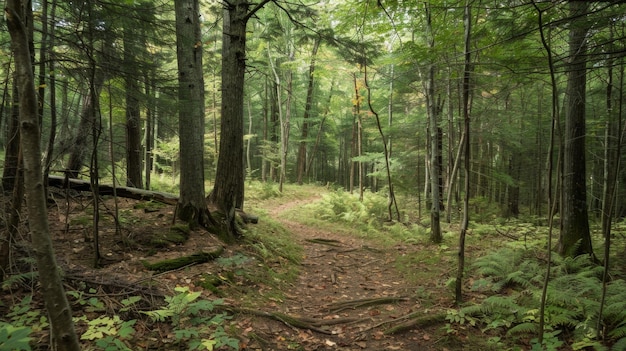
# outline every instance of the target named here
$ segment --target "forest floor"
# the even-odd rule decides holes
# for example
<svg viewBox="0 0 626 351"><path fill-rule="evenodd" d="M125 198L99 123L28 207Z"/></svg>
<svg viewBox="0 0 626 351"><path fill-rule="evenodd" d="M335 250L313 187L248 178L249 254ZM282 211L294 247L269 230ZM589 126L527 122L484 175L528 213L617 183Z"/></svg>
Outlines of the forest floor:
<svg viewBox="0 0 626 351"><path fill-rule="evenodd" d="M175 216L173 207L120 198L116 206L111 198L102 206L99 242L102 268L93 269L94 246L92 230L93 204L88 197L75 197L71 201L59 200L49 210L50 228L59 264L64 272L66 290L75 291L70 297L75 316L86 316L88 321L105 314L137 319L134 335L124 343L132 350L182 350L170 325L150 321L137 311L122 310L122 299L132 296L142 296L141 310L155 310L165 297L176 294L174 288L182 285L193 291L200 291L206 300L221 299L232 318L223 322L226 331L239 339L243 350L487 350L484 339L479 330L444 330L446 322L443 318L447 310L454 307L453 294L445 284L455 273L455 252L419 243L384 245L378 240L355 234L334 225L314 226L299 220L308 215L301 211L305 205L317 201L320 195L312 193L300 198L274 199L255 202L250 208L262 212L260 223L251 225L253 231L286 235L293 248L292 252L277 253L272 243L253 236L240 244L224 246L215 236L201 230L193 232L184 243L163 242L163 232L171 227ZM222 246L226 248L217 260L160 273L151 272L142 264L214 250ZM0 315L6 314L25 295L30 293L28 286L13 286L0 302ZM47 349L48 335L43 327L36 335L40 349ZM399 333L390 333L390 328L413 321L421 324ZM31 308L42 308L41 295L35 291ZM75 325L80 336L89 328L88 323L79 321ZM111 219L117 205L118 225ZM155 247L145 243L156 241L161 243Z"/></svg>

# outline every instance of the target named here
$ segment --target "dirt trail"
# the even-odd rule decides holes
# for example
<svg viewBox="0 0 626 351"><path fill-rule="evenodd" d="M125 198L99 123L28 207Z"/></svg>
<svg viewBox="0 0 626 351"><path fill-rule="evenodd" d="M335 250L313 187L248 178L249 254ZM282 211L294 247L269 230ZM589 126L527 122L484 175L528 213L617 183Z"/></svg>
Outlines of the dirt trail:
<svg viewBox="0 0 626 351"><path fill-rule="evenodd" d="M288 327L283 323L259 319L255 323L256 332L267 341L271 341L271 345L262 345L262 350L286 350L290 349L311 350L431 350L429 332L416 330L393 336L384 336L383 331L388 327L388 323L420 308L413 289L407 286L394 268L394 256L403 253L395 249L380 249L359 238L351 237L312 227L281 218L281 213L316 199L293 201L275 208L270 213L272 217L280 221L293 235L294 240L304 248L304 254L299 277L286 294L286 299L273 306L265 306L264 311L275 307L277 311L294 316L346 322L324 327L322 332ZM384 297L391 301L382 304L368 305L372 298L381 303Z"/></svg>

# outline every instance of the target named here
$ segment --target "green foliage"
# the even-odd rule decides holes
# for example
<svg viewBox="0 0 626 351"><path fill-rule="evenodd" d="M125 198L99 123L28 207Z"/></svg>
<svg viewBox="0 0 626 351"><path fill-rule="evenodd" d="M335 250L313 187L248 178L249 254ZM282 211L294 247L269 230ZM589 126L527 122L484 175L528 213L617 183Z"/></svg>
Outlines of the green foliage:
<svg viewBox="0 0 626 351"><path fill-rule="evenodd" d="M265 200L275 198L281 198L284 194L280 192L278 184L270 182L249 181L246 191L246 198L249 199Z"/></svg>
<svg viewBox="0 0 626 351"><path fill-rule="evenodd" d="M14 287L20 284L26 284L32 281L38 277L38 271L30 271L27 272L9 275L5 276L5 278L1 285L1 290L6 290ZM20 258L19 260L24 263L29 264L34 264L34 260L30 258Z"/></svg>
<svg viewBox="0 0 626 351"><path fill-rule="evenodd" d="M529 252L506 248L501 250L495 251L479 258L474 262L473 266L485 279L477 280L474 284L475 289L482 289L487 288L494 292L499 292L508 287L515 286L523 288L527 288L534 283L541 281L541 274L539 265L535 260L529 259Z"/></svg>
<svg viewBox="0 0 626 351"><path fill-rule="evenodd" d="M18 327L29 327L32 331L36 332L40 331L49 326L46 313L42 314L40 310L33 309L32 304L32 295L27 295L18 303L11 307L11 311L5 316L11 319L10 320L12 325Z"/></svg>
<svg viewBox="0 0 626 351"><path fill-rule="evenodd" d="M314 215L318 218L334 222L341 222L349 224L359 224L364 223L376 226L376 224L386 217L387 211L387 199L377 194L365 192L363 201L359 201L358 196L345 192L341 190L336 191L322 196L322 200L313 206Z"/></svg>
<svg viewBox="0 0 626 351"><path fill-rule="evenodd" d="M536 335L538 331L540 298L545 270L545 262L541 261L532 250L525 250L506 248L488 254L476 260L473 267L484 277L474 282L474 289L496 293L502 293L506 291L506 295L493 295L484 299L481 304L465 307L461 310L464 314L479 317L485 331L492 329L505 329L508 336ZM588 347L600 350L604 349L599 341L595 339L597 335L596 325L599 317L602 284L601 280L603 268L595 264L586 255L575 258L554 256L551 274L552 279L548 287L545 311L545 332L542 346L535 340L530 340L534 350L557 350L564 342L558 338L562 331L567 330L575 345L581 349ZM602 321L608 339L617 342L626 336L626 282L621 279L615 279L608 283L605 306Z"/></svg>
<svg viewBox="0 0 626 351"><path fill-rule="evenodd" d="M170 321L173 328L173 333L178 343L187 345L189 350L212 350L216 347L228 346L234 349L239 349L239 341L226 334L223 325L229 317L225 314L221 313L212 313L216 306L223 304L223 300L215 300L211 301L199 299L201 292L191 292L188 287L176 287L175 290L179 294L172 296L165 297L166 305L163 309L142 312L151 318L154 322L161 322Z"/></svg>
<svg viewBox="0 0 626 351"><path fill-rule="evenodd" d="M133 350L127 344L128 341L135 332L134 326L137 320L124 321L117 315L110 317L106 315L100 316L94 319L89 320L86 315L84 315L76 319L76 322L86 322L87 326L87 330L81 335L81 340L85 340L94 341L97 347L109 351L129 351Z"/></svg>
<svg viewBox="0 0 626 351"><path fill-rule="evenodd" d="M0 350L10 350L23 351L21 350L30 351L31 349L29 343L31 339L29 336L32 331L32 329L26 326L16 326L0 321Z"/></svg>

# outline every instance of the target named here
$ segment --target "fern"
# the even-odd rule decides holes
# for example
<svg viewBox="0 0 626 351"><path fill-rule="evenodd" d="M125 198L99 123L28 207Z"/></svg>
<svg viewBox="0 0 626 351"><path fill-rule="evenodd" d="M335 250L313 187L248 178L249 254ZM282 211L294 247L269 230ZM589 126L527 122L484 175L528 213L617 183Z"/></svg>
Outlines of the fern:
<svg viewBox="0 0 626 351"><path fill-rule="evenodd" d="M623 337L620 339L614 344L613 345L611 349L613 351L626 351L626 337Z"/></svg>
<svg viewBox="0 0 626 351"><path fill-rule="evenodd" d="M617 339L626 338L626 321L624 321L611 330L608 335L613 339Z"/></svg>
<svg viewBox="0 0 626 351"><path fill-rule="evenodd" d="M488 278L491 283L491 290L495 292L499 292L506 287L519 286L517 287L527 288L534 284L541 272L539 265L534 261L525 256L526 252L523 251L506 248L478 258L472 266L477 269L478 273Z"/></svg>
<svg viewBox="0 0 626 351"><path fill-rule="evenodd" d="M538 324L533 322L526 322L515 325L507 331L507 335L509 336L516 335L522 335L535 334L538 332L539 328Z"/></svg>
<svg viewBox="0 0 626 351"><path fill-rule="evenodd" d="M5 280L2 283L2 290L6 290L12 288L13 288L17 285L22 284L30 284L28 283L38 278L38 271L32 271L30 272L20 273L7 276Z"/></svg>

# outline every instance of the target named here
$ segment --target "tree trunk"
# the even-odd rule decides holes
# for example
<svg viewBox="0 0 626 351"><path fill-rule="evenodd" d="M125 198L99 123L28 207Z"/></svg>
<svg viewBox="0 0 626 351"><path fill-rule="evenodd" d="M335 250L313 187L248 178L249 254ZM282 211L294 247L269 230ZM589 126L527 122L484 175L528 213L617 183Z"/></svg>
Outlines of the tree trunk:
<svg viewBox="0 0 626 351"><path fill-rule="evenodd" d="M330 110L330 105L332 100L332 96L335 82L333 79L329 90L328 98L322 119L320 122L316 136L316 139L311 152L310 153L305 170L305 176L309 177L311 173L311 170L314 159L315 160L319 145L324 132L324 126ZM314 179L318 179L314 174ZM341 149L340 145L339 147L340 151Z"/></svg>
<svg viewBox="0 0 626 351"><path fill-rule="evenodd" d="M133 33L133 29L127 25L124 29L123 36L123 41L124 47L123 51L125 72L124 73L126 112L126 185L143 189L142 170L142 156L141 133L139 94L139 85L134 72L137 64L135 54L138 46L135 42L137 35Z"/></svg>
<svg viewBox="0 0 626 351"><path fill-rule="evenodd" d="M151 187L151 177L153 162L153 151L155 136L155 123L157 114L156 111L156 84L153 76L153 72L145 75L145 90L148 101L146 111L145 136L144 170L145 178L145 189L149 190Z"/></svg>
<svg viewBox="0 0 626 351"><path fill-rule="evenodd" d="M563 188L562 220L563 226L559 242L559 253L566 256L574 256L593 253L588 220L586 189L585 134L586 56L586 36L588 31L585 16L590 5L585 2L569 2L572 19L569 37L569 57L567 61L566 114L565 126Z"/></svg>
<svg viewBox="0 0 626 351"><path fill-rule="evenodd" d="M43 163L44 169L44 177L48 176L51 165L54 149L54 144L56 140L57 126L57 116L56 93L55 62L54 55L48 58L49 71L54 73L50 74L49 85L50 120L50 133L48 137L48 142L45 150ZM54 53L54 47L55 43L54 39L55 33L55 26L51 25L49 27L49 49L51 53ZM55 23L56 19L56 0L53 0L51 6L49 19L51 23Z"/></svg>
<svg viewBox="0 0 626 351"><path fill-rule="evenodd" d="M252 4L244 0L236 0L224 3L223 20L222 75L221 134L214 188L210 195L210 201L216 204L219 209L224 215L224 231L222 238L230 242L239 234L235 224L235 208L243 209L244 187L243 134L244 136L243 123L244 84L246 61L246 25L250 17L268 1L264 0L254 6L254 10L248 10ZM197 43L201 43L199 36Z"/></svg>
<svg viewBox="0 0 626 351"><path fill-rule="evenodd" d="M101 69L95 68L97 70L94 75L95 81L88 84L88 90L83 96L82 107L80 117L79 125L76 131L75 138L71 146L72 148L66 168L72 178L78 178L86 157L90 151L89 143L92 129L96 122L97 118L94 107L95 102L93 96L99 96L106 78L104 73ZM94 92L90 91L92 86L95 90Z"/></svg>
<svg viewBox="0 0 626 351"><path fill-rule="evenodd" d="M470 83L472 66L471 61L471 49L470 45L471 33L471 13L470 0L466 0L465 4L464 23L465 30L464 33L464 67L462 99L462 103L464 122L464 145L461 147L464 151L464 186L465 192L463 204L463 216L459 239L458 264L455 286L455 301L458 306L463 300L463 283L465 260L465 244L466 234L469 226L470 174L471 168L470 155L470 94L471 88Z"/></svg>
<svg viewBox="0 0 626 351"><path fill-rule="evenodd" d="M205 200L204 177L204 86L202 60L202 43L201 38L199 4L198 0L175 0L177 52L179 91L178 90L179 118L180 152L181 171L180 176L180 196L178 208L178 217L182 220L188 222L192 228L198 225L207 225L211 223Z"/></svg>
<svg viewBox="0 0 626 351"><path fill-rule="evenodd" d="M77 336L73 326L72 313L62 283L49 234L47 216L45 192L42 175L39 121L37 117L37 101L26 30L16 10L21 8L21 2L17 0L8 0L5 15L12 41L16 64L16 72L20 102L20 116L21 144L24 157L24 176L30 228L33 250L37 264L42 292L50 321L53 349L65 351L70 350L80 350Z"/></svg>
<svg viewBox="0 0 626 351"><path fill-rule="evenodd" d="M311 114L315 81L315 75L314 77L317 52L322 38L318 36L315 39L311 55L311 62L309 68L309 76L306 100L301 132L301 138L299 146L297 162L297 181L299 185L303 185L303 178L307 171L306 167L307 159L307 146L308 130L309 124L308 120Z"/></svg>
<svg viewBox="0 0 626 351"><path fill-rule="evenodd" d="M425 91L430 128L430 166L431 222L431 227L430 240L435 243L442 243L442 236L440 224L441 194L441 182L440 133L440 129L438 123L438 107L435 101L435 70L434 63L430 63L427 73ZM429 5L426 5L427 26L426 30L429 49L434 50L434 36L431 25L431 13Z"/></svg>
<svg viewBox="0 0 626 351"><path fill-rule="evenodd" d="M7 120L8 138L5 148L5 155L2 179L2 186L4 193L10 193L13 189L16 182L16 178L18 174L19 152L20 135L19 132L19 100L17 88L18 85L14 78L12 98L12 105L10 115Z"/></svg>

